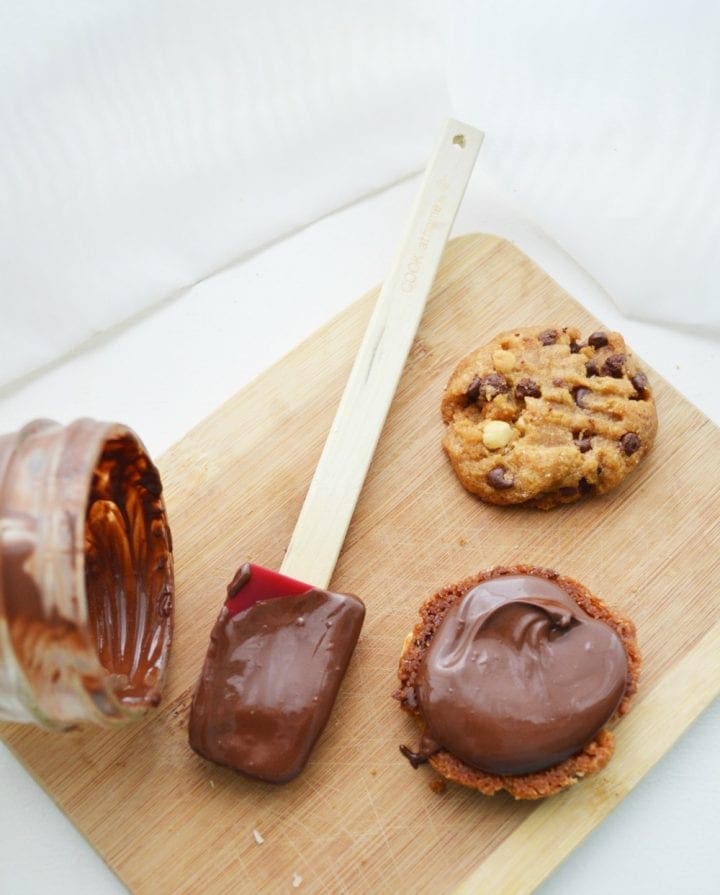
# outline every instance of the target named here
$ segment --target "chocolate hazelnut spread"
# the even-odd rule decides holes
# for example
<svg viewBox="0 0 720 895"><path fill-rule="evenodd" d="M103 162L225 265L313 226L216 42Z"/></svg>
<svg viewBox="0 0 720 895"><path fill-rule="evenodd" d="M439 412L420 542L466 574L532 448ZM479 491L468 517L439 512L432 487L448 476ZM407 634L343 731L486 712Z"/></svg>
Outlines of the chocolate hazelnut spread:
<svg viewBox="0 0 720 895"><path fill-rule="evenodd" d="M137 719L159 702L172 632L173 576L171 546L159 476L137 436L123 425L82 419L65 427L47 420L36 421L15 434L0 437L0 717L62 728L84 720L105 724Z"/></svg>
<svg viewBox="0 0 720 895"><path fill-rule="evenodd" d="M155 706L160 700L160 684L166 657L168 620L172 612L173 590L169 572L171 538L161 501L162 487L157 470L147 458L139 455L132 445L121 439L107 441L94 472L87 508L85 532L85 584L88 607L88 619L101 665L114 676L115 695L127 705L147 703Z"/></svg>
<svg viewBox="0 0 720 895"><path fill-rule="evenodd" d="M228 603L223 607L212 632L207 656L192 702L189 731L190 746L202 756L214 762L234 768L246 775L273 783L285 783L300 774L329 717L363 623L366 608L355 596L312 589L300 594L260 600L234 614L233 601L250 576L246 565L235 577L228 590Z"/></svg>
<svg viewBox="0 0 720 895"><path fill-rule="evenodd" d="M552 767L580 750L615 713L627 686L628 668L626 652L616 632L608 625L587 615L558 584L544 578L526 575L509 575L487 580L472 589L449 609L424 656L416 683L417 702L426 727L418 752L403 751L415 766L442 748L471 766L494 774L517 775Z"/></svg>

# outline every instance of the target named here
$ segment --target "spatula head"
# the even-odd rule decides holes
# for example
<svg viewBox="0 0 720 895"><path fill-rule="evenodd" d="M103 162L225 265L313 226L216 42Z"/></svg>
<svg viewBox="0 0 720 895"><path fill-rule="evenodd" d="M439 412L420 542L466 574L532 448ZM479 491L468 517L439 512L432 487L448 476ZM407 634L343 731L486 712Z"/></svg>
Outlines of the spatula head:
<svg viewBox="0 0 720 895"><path fill-rule="evenodd" d="M308 592L313 589L312 585L297 580L256 564L252 563L245 563L238 570L227 589L227 597L225 605L232 617L260 601L281 597L286 597Z"/></svg>
<svg viewBox="0 0 720 895"><path fill-rule="evenodd" d="M363 602L353 595L327 592L252 563L241 566L228 588L228 596L212 632L204 666L191 705L189 737L191 747L206 759L234 768L247 776L273 783L286 783L301 772L326 724L360 632L365 612Z"/></svg>

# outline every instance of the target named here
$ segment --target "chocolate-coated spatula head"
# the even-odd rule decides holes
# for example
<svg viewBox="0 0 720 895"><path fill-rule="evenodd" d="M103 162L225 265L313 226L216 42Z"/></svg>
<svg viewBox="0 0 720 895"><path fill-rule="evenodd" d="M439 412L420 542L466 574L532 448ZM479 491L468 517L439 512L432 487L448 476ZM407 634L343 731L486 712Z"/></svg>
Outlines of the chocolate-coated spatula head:
<svg viewBox="0 0 720 895"><path fill-rule="evenodd" d="M445 245L484 135L467 125L450 120L427 168L400 251L379 295L279 573L250 563L241 568L229 586L227 599L211 636L211 643L191 710L190 743L201 755L265 780L281 783L300 772L326 722L362 625L364 606L355 596L327 593L327 587L428 296Z"/></svg>
<svg viewBox="0 0 720 895"><path fill-rule="evenodd" d="M225 605L231 617L246 610L259 601L304 593L312 589L311 585L253 563L246 563L238 569L227 589L227 597Z"/></svg>
<svg viewBox="0 0 720 895"><path fill-rule="evenodd" d="M326 723L362 627L365 611L362 601L351 595L318 590L255 565L245 564L233 580L242 584L236 593L231 585L227 601L212 631L209 648L192 704L190 722L190 744L198 753L211 760L267 782L284 783L299 775Z"/></svg>

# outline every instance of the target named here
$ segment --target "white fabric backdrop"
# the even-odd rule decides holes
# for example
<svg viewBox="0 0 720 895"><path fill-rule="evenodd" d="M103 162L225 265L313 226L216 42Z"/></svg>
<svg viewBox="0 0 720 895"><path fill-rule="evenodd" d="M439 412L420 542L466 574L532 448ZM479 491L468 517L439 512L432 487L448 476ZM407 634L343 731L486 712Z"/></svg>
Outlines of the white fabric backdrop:
<svg viewBox="0 0 720 895"><path fill-rule="evenodd" d="M449 86L455 111L487 130L481 162L506 194L512 194L519 206L599 281L625 314L684 326L720 329L720 5L712 0L586 0L582 2L458 0L448 63Z"/></svg>
<svg viewBox="0 0 720 895"><path fill-rule="evenodd" d="M366 0L362 3L206 0L111 0L59 5L46 0L20 0L0 7L0 264L1 276L0 385L66 353L90 337L165 300L259 247L421 167L439 122L451 110L488 131L480 164L501 190L592 274L627 314L686 326L720 329L719 177L716 159L720 135L720 6L710 0L685 3L611 0L553 2L469 0Z"/></svg>
<svg viewBox="0 0 720 895"><path fill-rule="evenodd" d="M448 106L444 83L444 34L438 4L425 0L366 0L349 8L328 0L305 3L216 0L117 0L64 4L41 0L24 0L0 6L0 266L1 274L0 385L60 356L93 335L166 299L260 246L421 168Z"/></svg>

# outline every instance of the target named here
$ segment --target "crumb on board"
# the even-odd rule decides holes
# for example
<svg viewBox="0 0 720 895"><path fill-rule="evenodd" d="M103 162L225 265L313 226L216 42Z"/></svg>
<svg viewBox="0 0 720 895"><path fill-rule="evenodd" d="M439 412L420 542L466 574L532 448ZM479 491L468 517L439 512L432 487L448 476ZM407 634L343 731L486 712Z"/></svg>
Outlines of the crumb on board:
<svg viewBox="0 0 720 895"><path fill-rule="evenodd" d="M427 783L430 789L437 794L441 794L445 792L447 788L446 781L441 778L437 778Z"/></svg>
<svg viewBox="0 0 720 895"><path fill-rule="evenodd" d="M257 829L253 829L253 836L255 840L256 844L260 845L261 844L265 841L263 836L261 834Z"/></svg>
<svg viewBox="0 0 720 895"><path fill-rule="evenodd" d="M210 779L209 781L210 787L214 789L215 788L215 784L214 780Z"/></svg>
<svg viewBox="0 0 720 895"><path fill-rule="evenodd" d="M373 768L371 769L370 770L370 774L373 776L377 776L378 772L377 768Z"/></svg>
<svg viewBox="0 0 720 895"><path fill-rule="evenodd" d="M462 537L461 536L458 540L458 543L460 546L464 546L468 543L467 542L466 538Z"/></svg>
<svg viewBox="0 0 720 895"><path fill-rule="evenodd" d="M302 876L295 872L292 877L292 884L293 888L299 888L303 880Z"/></svg>

